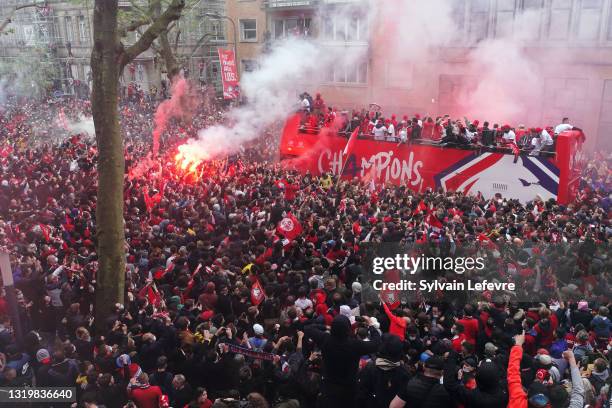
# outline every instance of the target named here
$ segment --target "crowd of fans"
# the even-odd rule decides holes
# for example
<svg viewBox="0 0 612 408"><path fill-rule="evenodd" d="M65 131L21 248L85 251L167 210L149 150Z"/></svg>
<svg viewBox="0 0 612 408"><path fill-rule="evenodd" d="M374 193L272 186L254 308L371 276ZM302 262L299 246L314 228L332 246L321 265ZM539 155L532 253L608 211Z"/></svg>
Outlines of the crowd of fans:
<svg viewBox="0 0 612 408"><path fill-rule="evenodd" d="M54 123L60 107L74 119L88 112L87 102L65 101L56 106L19 102L0 112L0 246L9 249L18 299L23 341L17 341L4 297L0 298L0 386L72 386L77 388L77 405L84 407L333 407L610 407L611 397L612 324L610 317L612 285L610 251L610 155L594 157L584 171L579 202L565 206L549 201L519 202L499 196L491 199L439 191L412 192L402 185L367 188L358 180L337 182L330 174L319 177L294 173L273 162L276 144L267 135L246 148L239 157L202 164L195 173L179 169L173 161L177 144L201 128L223 121L224 115L212 106L200 106L190 123L171 123L163 140L159 165L139 168L149 150L155 103L142 99L121 105L121 122L126 144L125 226L127 259L125 298L103 322L94 320L97 263L96 246L96 149L92 139L69 135L60 143L48 143L33 129L41 123ZM406 299L390 306L380 300L365 279L364 247L384 242L398 242L411 250L437 256L482 255L488 261L484 272L466 271L471 278L519 282L537 295L528 300L509 293L482 293L464 300ZM434 231L426 221L426 208L431 208L442 225ZM289 217L299 232L290 236L278 227ZM441 281L452 271L438 271Z"/></svg>
<svg viewBox="0 0 612 408"><path fill-rule="evenodd" d="M333 107L327 105L319 92L314 99L306 91L300 95L300 105L299 109L302 113L301 131L313 131L323 126L328 126L340 119L342 132L348 135L358 128L362 137L371 137L379 141L395 142L400 144L430 142L465 148L501 148L515 146L523 152L535 155L545 152L554 152L556 137L563 131L580 129L570 124L569 118L564 117L559 125L529 128L524 125L513 126L506 124L491 123L486 121L481 124L479 120L470 120L466 117L459 119L453 119L448 115L433 117L416 113L411 117L404 115L400 120L395 114L385 117L377 104L373 104L367 109L339 112Z"/></svg>

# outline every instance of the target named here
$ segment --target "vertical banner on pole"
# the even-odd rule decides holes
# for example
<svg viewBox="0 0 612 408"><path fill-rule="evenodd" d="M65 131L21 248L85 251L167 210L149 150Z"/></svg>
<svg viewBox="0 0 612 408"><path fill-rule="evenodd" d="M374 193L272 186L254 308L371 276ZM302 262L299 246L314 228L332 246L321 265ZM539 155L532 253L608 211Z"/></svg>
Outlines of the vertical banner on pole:
<svg viewBox="0 0 612 408"><path fill-rule="evenodd" d="M4 286L12 286L14 283L10 263L9 253L5 252L0 252L0 271L2 278Z"/></svg>
<svg viewBox="0 0 612 408"><path fill-rule="evenodd" d="M238 99L240 94L238 80L237 67L233 50L227 50L219 48L218 51L221 68L221 74L224 99L228 100L231 99Z"/></svg>

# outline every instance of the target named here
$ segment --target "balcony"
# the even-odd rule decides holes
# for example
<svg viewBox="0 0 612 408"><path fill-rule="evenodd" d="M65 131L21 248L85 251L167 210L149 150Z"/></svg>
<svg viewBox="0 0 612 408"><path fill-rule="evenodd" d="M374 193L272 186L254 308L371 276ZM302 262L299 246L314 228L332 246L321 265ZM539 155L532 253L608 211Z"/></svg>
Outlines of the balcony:
<svg viewBox="0 0 612 408"><path fill-rule="evenodd" d="M271 9L279 9L302 8L314 8L319 4L319 0L264 0L264 4L266 8Z"/></svg>

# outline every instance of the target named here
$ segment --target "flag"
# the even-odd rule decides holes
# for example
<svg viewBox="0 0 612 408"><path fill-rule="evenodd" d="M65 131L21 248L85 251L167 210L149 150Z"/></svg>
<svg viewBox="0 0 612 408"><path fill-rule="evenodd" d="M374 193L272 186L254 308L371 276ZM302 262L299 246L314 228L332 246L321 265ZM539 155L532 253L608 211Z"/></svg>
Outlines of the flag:
<svg viewBox="0 0 612 408"><path fill-rule="evenodd" d="M425 222L425 224L429 227L433 229L435 231L439 231L442 229L443 225L441 221L432 213L431 213L426 217Z"/></svg>
<svg viewBox="0 0 612 408"><path fill-rule="evenodd" d="M363 184L368 184L368 189L370 193L374 192L376 189L376 185L375 181L376 177L376 168L374 164L373 163L369 170L361 180L365 183Z"/></svg>
<svg viewBox="0 0 612 408"><path fill-rule="evenodd" d="M486 235L484 233L480 233L477 237L477 240L484 246L491 250L495 250L497 249L497 245Z"/></svg>
<svg viewBox="0 0 612 408"><path fill-rule="evenodd" d="M287 213L287 214L282 220L278 222L277 229L276 229L278 234L281 234L285 237L290 240L294 239L302 233L303 229L299 222L291 213Z"/></svg>
<svg viewBox="0 0 612 408"><path fill-rule="evenodd" d="M380 293L382 301L386 303L392 311L400 305L400 291L396 289L395 290L385 289L381 289ZM389 270L384 273L383 282L388 284L392 283L396 284L400 282L400 274L398 269L392 269L394 270Z"/></svg>
<svg viewBox="0 0 612 408"><path fill-rule="evenodd" d="M49 242L50 240L49 227L45 225L41 224L39 224L42 234L46 242Z"/></svg>
<svg viewBox="0 0 612 408"><path fill-rule="evenodd" d="M349 139L343 151L343 155L347 157L352 153L352 151L357 140L357 139L359 132L359 127L357 127L353 132L349 138Z"/></svg>
<svg viewBox="0 0 612 408"><path fill-rule="evenodd" d="M251 301L253 305L258 306L265 298L265 293L263 288L259 280L256 280L251 289Z"/></svg>
<svg viewBox="0 0 612 408"><path fill-rule="evenodd" d="M149 283L142 288L138 293L138 298L146 298L150 304L157 306L161 301L161 296L157 290L153 283Z"/></svg>
<svg viewBox="0 0 612 408"><path fill-rule="evenodd" d="M418 205L416 209L413 211L413 215L417 215L421 213L422 212L427 210L427 207L424 201L425 200L421 200Z"/></svg>

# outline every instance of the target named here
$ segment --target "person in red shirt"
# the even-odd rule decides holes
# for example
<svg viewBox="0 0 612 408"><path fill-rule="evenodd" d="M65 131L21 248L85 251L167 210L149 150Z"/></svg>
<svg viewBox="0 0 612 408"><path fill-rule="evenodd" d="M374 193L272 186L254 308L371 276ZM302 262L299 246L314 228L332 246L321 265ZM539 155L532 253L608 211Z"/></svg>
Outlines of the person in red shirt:
<svg viewBox="0 0 612 408"><path fill-rule="evenodd" d="M405 336L406 328L410 321L409 317L403 315L403 311L399 310L395 314L390 310L388 305L380 298L385 312L390 321L389 333L395 335L399 337L401 341L405 341Z"/></svg>
<svg viewBox="0 0 612 408"><path fill-rule="evenodd" d="M149 379L147 374L143 372L138 377L130 379L130 383L128 386L128 396L135 404L139 408L159 408L160 406L159 402L162 396L162 392L160 386L151 386L149 383Z"/></svg>
<svg viewBox="0 0 612 408"><path fill-rule="evenodd" d="M536 334L537 346L543 348L549 348L555 340L555 336L554 333L558 326L558 320L556 315L546 308L542 308L539 313L541 320L533 327Z"/></svg>
<svg viewBox="0 0 612 408"><path fill-rule="evenodd" d="M431 140L434 139L434 130L435 124L432 118L431 117L427 117L423 124L423 126L422 135L423 139Z"/></svg>
<svg viewBox="0 0 612 408"><path fill-rule="evenodd" d="M465 317L456 321L465 327L464 333L467 341L475 346L479 328L478 320L473 317L474 311L474 307L468 303L464 308Z"/></svg>
<svg viewBox="0 0 612 408"><path fill-rule="evenodd" d="M454 336L451 342L453 350L457 353L461 353L462 347L463 342L467 340L464 333L465 329L461 323L456 322L451 329L451 332Z"/></svg>
<svg viewBox="0 0 612 408"><path fill-rule="evenodd" d="M284 195L286 200L292 202L296 197L296 193L300 188L298 184L294 182L295 181L291 178L287 178L287 182L285 185Z"/></svg>

